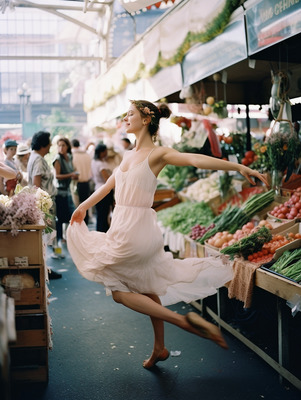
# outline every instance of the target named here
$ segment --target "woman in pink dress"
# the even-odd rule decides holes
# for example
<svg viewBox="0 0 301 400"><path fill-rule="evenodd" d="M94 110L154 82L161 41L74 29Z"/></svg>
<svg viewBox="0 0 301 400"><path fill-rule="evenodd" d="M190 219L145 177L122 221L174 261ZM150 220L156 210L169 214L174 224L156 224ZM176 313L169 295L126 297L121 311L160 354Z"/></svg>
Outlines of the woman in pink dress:
<svg viewBox="0 0 301 400"><path fill-rule="evenodd" d="M143 362L143 366L148 369L154 366L157 362L166 360L169 354L164 341L164 320L198 336L212 340L224 349L228 347L218 327L202 318L199 314L193 312L183 315L174 312L164 306L177 303L181 301L189 302L215 294L217 289L232 279L232 263L226 258L217 257L173 259L172 254L164 251L163 237L157 223L156 212L151 208L157 185L157 176L164 166L168 164L179 166L194 166L201 169L222 170L232 170L240 172L251 184L255 183L251 177L255 177L267 184L266 180L260 173L242 165L198 154L181 153L171 148L155 146L154 139L158 131L160 118L169 118L171 112L166 104L157 106L144 100L132 101L125 118L126 132L136 134L136 145L134 149L125 153L122 162L113 175L95 192L74 211L67 234L68 249L80 273L87 279L101 283L111 293L114 300L135 311L150 316L154 333L154 346L151 357ZM83 222L88 209L105 197L114 188L116 205L115 205L110 228L106 233L90 231Z"/></svg>

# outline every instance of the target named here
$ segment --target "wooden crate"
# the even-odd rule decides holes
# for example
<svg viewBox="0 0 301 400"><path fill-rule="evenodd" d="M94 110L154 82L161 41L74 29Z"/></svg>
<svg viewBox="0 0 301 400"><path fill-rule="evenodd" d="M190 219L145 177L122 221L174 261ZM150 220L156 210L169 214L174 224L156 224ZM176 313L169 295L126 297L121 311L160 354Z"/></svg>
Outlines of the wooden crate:
<svg viewBox="0 0 301 400"><path fill-rule="evenodd" d="M42 347L48 345L48 322L46 314L37 314L17 315L15 316L16 321L17 339L15 343L10 347Z"/></svg>
<svg viewBox="0 0 301 400"><path fill-rule="evenodd" d="M204 257L204 246L201 244L195 241L188 236L186 236L184 237L185 243L185 250L184 257L187 258L194 257L198 257L200 258Z"/></svg>
<svg viewBox="0 0 301 400"><path fill-rule="evenodd" d="M17 382L48 382L48 352L46 347L29 347L25 348L10 348L11 370L11 375L12 381Z"/></svg>
<svg viewBox="0 0 301 400"><path fill-rule="evenodd" d="M4 257L8 258L9 264L14 266L14 261L13 261L15 257L28 257L28 261L29 265L38 265L44 263L43 255L43 251L42 234L43 227L39 226L32 226L28 225L24 230L20 230L17 235L13 236L10 229L4 226L0 226L0 257Z"/></svg>
<svg viewBox="0 0 301 400"><path fill-rule="evenodd" d="M46 298L45 278L45 274L44 265L37 265L39 266L19 267L10 266L8 267L0 267L0 281L7 295L15 299L15 306L16 312L22 311L27 312L31 312L33 309L37 312L45 312L47 307ZM35 286L31 288L19 288L19 289L8 286L5 285L4 280L6 276L13 276L17 278L22 278L22 274L31 275L35 283Z"/></svg>
<svg viewBox="0 0 301 400"><path fill-rule="evenodd" d="M175 191L171 189L157 189L154 196L154 201L152 207L155 211L157 211L170 207L179 203L180 201Z"/></svg>

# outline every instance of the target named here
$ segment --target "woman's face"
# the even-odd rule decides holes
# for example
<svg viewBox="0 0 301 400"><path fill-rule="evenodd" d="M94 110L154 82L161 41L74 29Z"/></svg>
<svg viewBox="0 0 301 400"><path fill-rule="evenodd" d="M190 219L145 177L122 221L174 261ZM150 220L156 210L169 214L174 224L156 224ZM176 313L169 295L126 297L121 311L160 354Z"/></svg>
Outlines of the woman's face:
<svg viewBox="0 0 301 400"><path fill-rule="evenodd" d="M58 149L58 153L63 155L67 154L68 147L66 143L65 142L61 140L62 141L58 141L57 145Z"/></svg>
<svg viewBox="0 0 301 400"><path fill-rule="evenodd" d="M134 133L141 129L143 126L143 120L140 113L137 109L132 103L131 105L125 117L124 116L125 128L127 133Z"/></svg>

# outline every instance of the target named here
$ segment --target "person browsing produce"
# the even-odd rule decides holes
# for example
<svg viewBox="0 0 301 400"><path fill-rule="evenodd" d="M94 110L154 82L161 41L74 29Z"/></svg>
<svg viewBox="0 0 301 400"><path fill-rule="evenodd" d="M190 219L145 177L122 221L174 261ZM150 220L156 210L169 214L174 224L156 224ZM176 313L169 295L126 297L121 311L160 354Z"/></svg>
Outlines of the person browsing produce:
<svg viewBox="0 0 301 400"><path fill-rule="evenodd" d="M169 352L165 346L164 329L164 321L175 325L186 331L207 339L226 349L227 345L218 327L193 312L183 315L174 312L164 306L184 301L188 303L215 294L217 289L233 278L232 263L227 257L186 258L182 260L173 258L172 253L164 251L164 243L161 231L157 223L156 213L152 208L153 200L157 185L157 175L168 164L179 166L192 166L202 169L237 171L245 177L251 184L255 184L253 177L267 184L266 180L260 173L242 165L198 154L181 153L172 148L155 146L154 141L159 128L160 119L169 117L171 112L166 104L155 105L145 100L132 100L124 121L127 134L132 133L136 138L136 145L134 149L126 152L121 163L108 180L74 211L67 232L67 243L69 251L80 273L87 279L103 284L107 290L111 291L114 301L150 317L154 334L154 343L151 356L143 362L143 367L150 370L157 362L166 360L169 356ZM106 233L89 231L84 221L87 210L101 200L115 188L115 206L110 227Z"/></svg>

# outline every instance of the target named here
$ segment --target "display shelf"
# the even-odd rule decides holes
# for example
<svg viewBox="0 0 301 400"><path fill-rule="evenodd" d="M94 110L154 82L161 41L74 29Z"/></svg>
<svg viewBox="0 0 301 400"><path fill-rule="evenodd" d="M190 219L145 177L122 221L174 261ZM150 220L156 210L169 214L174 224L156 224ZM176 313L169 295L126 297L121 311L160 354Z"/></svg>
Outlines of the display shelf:
<svg viewBox="0 0 301 400"><path fill-rule="evenodd" d="M46 296L45 273L43 264L38 265L32 265L25 267L7 266L9 267L0 267L0 280L5 289L6 293L15 300L15 305L16 311L25 312L31 312L31 310L45 312L47 307ZM26 287L26 284L22 278L27 279L31 279L31 287ZM10 282L12 286L4 283L10 279L8 278L13 278L15 282Z"/></svg>
<svg viewBox="0 0 301 400"><path fill-rule="evenodd" d="M285 300L292 300L293 296L297 294L301 296L301 285L285 278L274 274L260 268L256 270L255 279L255 285Z"/></svg>
<svg viewBox="0 0 301 400"><path fill-rule="evenodd" d="M46 268L44 258L43 235L44 225L27 225L19 228L17 234L13 235L10 227L0 225L0 257L5 261L0 268L0 281L7 295L13 298L15 303L16 341L10 345L10 352L11 366L10 373L12 381L41 382L48 382L48 376L49 319L47 303Z"/></svg>

